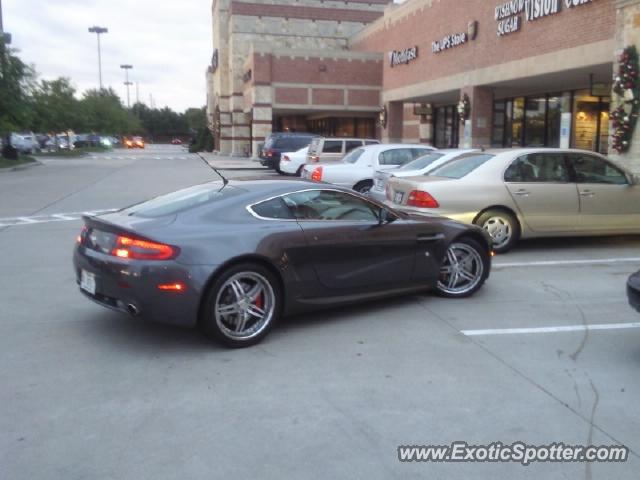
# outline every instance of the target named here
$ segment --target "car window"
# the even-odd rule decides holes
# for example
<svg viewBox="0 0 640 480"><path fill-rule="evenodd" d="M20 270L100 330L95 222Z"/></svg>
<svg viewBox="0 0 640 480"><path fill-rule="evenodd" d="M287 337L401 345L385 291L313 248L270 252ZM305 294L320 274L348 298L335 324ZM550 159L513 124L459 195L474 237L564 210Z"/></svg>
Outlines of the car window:
<svg viewBox="0 0 640 480"><path fill-rule="evenodd" d="M423 169L444 156L444 154L435 152L431 152L426 155L423 155L408 163L399 168L400 171L417 170Z"/></svg>
<svg viewBox="0 0 640 480"><path fill-rule="evenodd" d="M313 138L314 137L295 137L292 143L292 148L295 149L299 149L308 146L311 142Z"/></svg>
<svg viewBox="0 0 640 480"><path fill-rule="evenodd" d="M283 199L297 220L336 220L367 221L378 222L378 208L372 204L351 194L328 190L312 190L299 192L284 196Z"/></svg>
<svg viewBox="0 0 640 480"><path fill-rule="evenodd" d="M345 152L349 152L353 150L362 146L363 142L359 140L349 140L345 142Z"/></svg>
<svg viewBox="0 0 640 480"><path fill-rule="evenodd" d="M420 148L412 148L411 151L413 158L416 159L426 154L432 150Z"/></svg>
<svg viewBox="0 0 640 480"><path fill-rule="evenodd" d="M379 154L378 159L380 165L403 165L413 160L414 158L412 151L412 149L406 148L398 148L384 151Z"/></svg>
<svg viewBox="0 0 640 480"><path fill-rule="evenodd" d="M430 175L455 179L459 179L464 177L489 160L494 156L490 154L479 154L451 161L431 171Z"/></svg>
<svg viewBox="0 0 640 480"><path fill-rule="evenodd" d="M324 142L323 149L323 153L342 153L342 148L343 142L341 141L337 141L327 140Z"/></svg>
<svg viewBox="0 0 640 480"><path fill-rule="evenodd" d="M629 183L624 172L609 163L598 157L586 154L571 154L569 157L576 176L576 182L581 183L607 184L622 185Z"/></svg>
<svg viewBox="0 0 640 480"><path fill-rule="evenodd" d="M254 205L250 209L260 217L272 219L292 219L294 218L291 211L280 196Z"/></svg>
<svg viewBox="0 0 640 480"><path fill-rule="evenodd" d="M365 151L362 147L357 149L353 150L344 157L343 160L344 162L354 164L352 163L356 163Z"/></svg>
<svg viewBox="0 0 640 480"><path fill-rule="evenodd" d="M213 201L239 194L241 191L234 188L224 187L222 183L218 182L214 182L208 184L198 185L157 197L147 201L134 205L121 211L127 215L149 218L162 217L160 216L171 215L187 209L194 208Z"/></svg>
<svg viewBox="0 0 640 480"><path fill-rule="evenodd" d="M374 145L374 144L376 145L380 143L379 141L375 140L367 140L366 142L365 140L365 145Z"/></svg>
<svg viewBox="0 0 640 480"><path fill-rule="evenodd" d="M560 153L538 153L522 156L515 160L505 171L504 178L506 182L539 183L566 183L570 182L570 176L566 164L564 155Z"/></svg>

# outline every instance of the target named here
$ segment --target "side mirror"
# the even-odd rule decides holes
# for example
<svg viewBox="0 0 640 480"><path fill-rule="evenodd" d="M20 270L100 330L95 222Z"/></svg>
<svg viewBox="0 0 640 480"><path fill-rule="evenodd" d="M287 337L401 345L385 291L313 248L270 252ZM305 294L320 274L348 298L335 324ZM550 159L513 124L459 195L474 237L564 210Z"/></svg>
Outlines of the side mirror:
<svg viewBox="0 0 640 480"><path fill-rule="evenodd" d="M383 207L379 210L378 221L379 225L380 225L393 222L397 217L391 212L388 209Z"/></svg>

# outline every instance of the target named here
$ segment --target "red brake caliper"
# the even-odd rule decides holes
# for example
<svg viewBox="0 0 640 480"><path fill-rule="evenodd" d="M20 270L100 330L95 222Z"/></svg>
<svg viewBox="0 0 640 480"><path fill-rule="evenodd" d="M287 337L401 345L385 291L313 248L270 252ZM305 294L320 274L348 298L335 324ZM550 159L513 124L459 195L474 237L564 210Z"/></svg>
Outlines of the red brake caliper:
<svg viewBox="0 0 640 480"><path fill-rule="evenodd" d="M263 298L263 293L260 293L256 298L255 302L254 303L255 306L261 309L263 308L264 301Z"/></svg>

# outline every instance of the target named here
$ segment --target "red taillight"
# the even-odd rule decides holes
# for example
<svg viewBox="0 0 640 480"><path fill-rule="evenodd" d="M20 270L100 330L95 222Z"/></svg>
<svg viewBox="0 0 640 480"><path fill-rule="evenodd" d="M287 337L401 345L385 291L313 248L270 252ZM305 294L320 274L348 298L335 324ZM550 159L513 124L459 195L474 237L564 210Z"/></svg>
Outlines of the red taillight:
<svg viewBox="0 0 640 480"><path fill-rule="evenodd" d="M286 162L290 161L290 158L289 157L285 155L285 156L282 157L282 160Z"/></svg>
<svg viewBox="0 0 640 480"><path fill-rule="evenodd" d="M407 202L407 206L413 206L421 208L439 208L439 205L435 198L427 192L424 191L414 190L409 195Z"/></svg>
<svg viewBox="0 0 640 480"><path fill-rule="evenodd" d="M313 171L311 175L311 180L314 181L320 182L322 178L323 168L322 166L317 166Z"/></svg>
<svg viewBox="0 0 640 480"><path fill-rule="evenodd" d="M184 284L180 282L176 282L176 283L163 284L159 284L157 287L158 289L166 291L173 291L180 292L184 291L186 287L185 286Z"/></svg>
<svg viewBox="0 0 640 480"><path fill-rule="evenodd" d="M272 157L274 153L272 150L267 150L265 153L267 157Z"/></svg>
<svg viewBox="0 0 640 480"><path fill-rule="evenodd" d="M85 235L88 229L86 225L84 225L80 233L77 237L76 240L78 244L82 244L84 240Z"/></svg>
<svg viewBox="0 0 640 480"><path fill-rule="evenodd" d="M130 237L124 236L118 236L116 240L116 246L112 249L111 254L118 257L128 259L151 260L167 260L175 257L179 252L177 248L168 245Z"/></svg>

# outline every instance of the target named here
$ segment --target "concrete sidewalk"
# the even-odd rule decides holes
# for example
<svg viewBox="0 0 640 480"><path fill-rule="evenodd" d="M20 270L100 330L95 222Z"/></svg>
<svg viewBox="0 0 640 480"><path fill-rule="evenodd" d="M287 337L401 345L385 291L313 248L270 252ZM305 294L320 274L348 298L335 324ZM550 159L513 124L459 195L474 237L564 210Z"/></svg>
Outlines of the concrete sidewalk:
<svg viewBox="0 0 640 480"><path fill-rule="evenodd" d="M267 171L268 169L260 164L258 158L236 157L205 152L201 152L200 155L214 168L222 170L252 170Z"/></svg>

